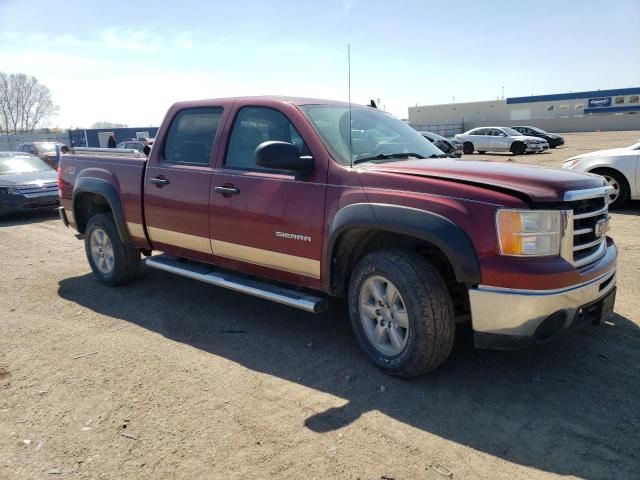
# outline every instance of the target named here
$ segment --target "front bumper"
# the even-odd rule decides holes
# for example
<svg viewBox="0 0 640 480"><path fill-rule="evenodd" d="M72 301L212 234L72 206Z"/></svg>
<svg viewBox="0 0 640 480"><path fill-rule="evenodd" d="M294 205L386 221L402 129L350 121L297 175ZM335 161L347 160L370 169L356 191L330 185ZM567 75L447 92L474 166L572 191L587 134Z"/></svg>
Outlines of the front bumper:
<svg viewBox="0 0 640 480"><path fill-rule="evenodd" d="M549 340L567 329L586 323L594 323L598 324L611 314L615 299L616 277L615 265L601 275L583 284L554 290L521 290L481 285L469 291L472 321L476 346L483 348L496 348L503 349L520 348Z"/></svg>
<svg viewBox="0 0 640 480"><path fill-rule="evenodd" d="M57 192L52 194L50 193L25 196L26 195L7 195L0 198L0 213L15 213L23 211L28 211L48 209L53 209L59 205L59 200Z"/></svg>
<svg viewBox="0 0 640 480"><path fill-rule="evenodd" d="M541 152L548 149L549 148L548 143L544 144L528 144L527 143L525 152Z"/></svg>

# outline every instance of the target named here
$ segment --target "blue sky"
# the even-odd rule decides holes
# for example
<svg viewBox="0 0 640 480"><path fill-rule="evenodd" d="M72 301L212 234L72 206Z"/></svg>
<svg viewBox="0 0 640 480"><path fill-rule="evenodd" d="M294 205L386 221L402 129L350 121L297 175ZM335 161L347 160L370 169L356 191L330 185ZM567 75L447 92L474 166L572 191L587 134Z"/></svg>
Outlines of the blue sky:
<svg viewBox="0 0 640 480"><path fill-rule="evenodd" d="M112 1L108 2L23 0L0 0L0 71L31 74L50 87L61 112L49 123L63 127L87 126L99 120L141 125L158 125L170 103L180 100L236 95L282 94L347 99L347 73L346 44L352 44L352 101L366 104L370 98L379 98L387 110L404 118L410 105L487 100L499 96L504 85L505 97L622 87L640 86L640 0L578 1L419 1L309 0L285 1L270 0L151 2Z"/></svg>

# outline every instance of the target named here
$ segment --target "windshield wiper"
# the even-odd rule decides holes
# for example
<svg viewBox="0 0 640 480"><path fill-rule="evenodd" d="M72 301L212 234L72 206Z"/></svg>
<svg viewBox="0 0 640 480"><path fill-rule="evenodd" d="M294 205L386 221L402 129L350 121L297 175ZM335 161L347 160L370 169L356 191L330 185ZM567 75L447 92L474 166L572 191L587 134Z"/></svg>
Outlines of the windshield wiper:
<svg viewBox="0 0 640 480"><path fill-rule="evenodd" d="M428 157L429 158L449 158L452 156L449 154L441 153L443 154L433 154Z"/></svg>
<svg viewBox="0 0 640 480"><path fill-rule="evenodd" d="M415 158L420 159L424 159L425 157L419 154L409 152L411 153L400 153L386 154L382 153L375 156L369 157L360 158L353 161L353 165L365 162L379 160L396 159Z"/></svg>

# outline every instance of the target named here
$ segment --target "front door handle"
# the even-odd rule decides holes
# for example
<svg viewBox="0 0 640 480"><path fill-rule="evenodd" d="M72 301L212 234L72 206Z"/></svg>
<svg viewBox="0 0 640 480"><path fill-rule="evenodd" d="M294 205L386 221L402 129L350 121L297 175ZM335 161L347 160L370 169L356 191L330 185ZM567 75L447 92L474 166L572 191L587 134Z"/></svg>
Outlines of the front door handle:
<svg viewBox="0 0 640 480"><path fill-rule="evenodd" d="M152 178L150 179L150 183L154 184L159 188L161 188L170 183L170 182L167 178L160 176L158 177Z"/></svg>
<svg viewBox="0 0 640 480"><path fill-rule="evenodd" d="M240 193L239 189L233 186L216 186L214 190L216 191L214 192L221 194L226 197L229 197Z"/></svg>

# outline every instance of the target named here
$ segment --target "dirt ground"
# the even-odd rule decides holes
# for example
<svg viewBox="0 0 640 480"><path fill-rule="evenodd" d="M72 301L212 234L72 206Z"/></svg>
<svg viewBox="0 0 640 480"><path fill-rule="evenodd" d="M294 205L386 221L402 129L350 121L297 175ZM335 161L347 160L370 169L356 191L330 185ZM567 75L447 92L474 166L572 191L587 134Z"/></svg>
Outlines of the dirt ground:
<svg viewBox="0 0 640 480"><path fill-rule="evenodd" d="M534 479L562 477L596 479L638 478L640 467L640 201L623 211L613 214L612 233L620 248L618 294L614 317L604 325L571 332L554 343L523 351L507 352L474 350L469 329L459 328L452 358L438 371L410 381L387 377L366 360L352 338L345 309L337 305L323 315L309 314L147 268L133 284L119 288L106 287L92 279L81 242L53 214L14 216L0 221L0 479L62 478L143 479L345 478L350 479ZM640 132L566 135L568 146L548 154L518 157L514 160L556 164L580 151L628 144L640 137ZM505 155L483 156L504 161Z"/></svg>

